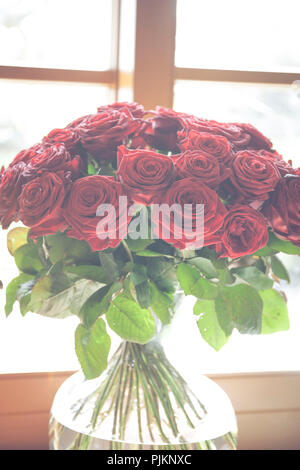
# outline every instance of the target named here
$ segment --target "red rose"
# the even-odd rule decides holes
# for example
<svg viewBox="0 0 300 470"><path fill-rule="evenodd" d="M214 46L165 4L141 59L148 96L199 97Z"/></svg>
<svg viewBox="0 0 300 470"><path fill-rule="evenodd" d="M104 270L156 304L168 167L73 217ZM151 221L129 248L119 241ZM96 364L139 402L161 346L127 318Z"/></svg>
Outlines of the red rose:
<svg viewBox="0 0 300 470"><path fill-rule="evenodd" d="M39 236L57 232L65 224L62 215L62 207L66 193L64 180L58 174L49 172L45 173L24 185L22 192L18 199L19 205L19 215L22 222L28 227L32 227L31 236Z"/></svg>
<svg viewBox="0 0 300 470"><path fill-rule="evenodd" d="M217 193L201 182L196 178L186 178L174 182L162 196L152 201L158 205L165 204L171 209L174 203L174 210L171 214L170 220L157 212L158 208L154 208L152 212L152 219L155 225L154 230L155 235L178 248L183 249L192 245L195 248L200 248L204 245L209 245L217 242L220 238L219 230L222 226L227 210L219 198ZM197 218L202 212L204 216L204 226L197 226ZM188 212L188 206L184 205L191 205L192 211ZM202 208L197 208L196 204L203 205Z"/></svg>
<svg viewBox="0 0 300 470"><path fill-rule="evenodd" d="M24 173L27 178L34 178L38 175L44 172L55 172L62 171L69 172L75 177L79 177L83 171L83 163L78 155L72 158L70 153L67 151L65 146L61 144L56 144L45 149L44 152L38 154L33 157L28 164Z"/></svg>
<svg viewBox="0 0 300 470"><path fill-rule="evenodd" d="M237 191L238 195L238 199L246 199L250 201L268 199L270 191L273 191L280 178L280 174L275 164L271 160L264 157L257 152L253 151L242 151L237 152L231 167L232 171L231 180Z"/></svg>
<svg viewBox="0 0 300 470"><path fill-rule="evenodd" d="M230 163L233 157L233 154L231 146L229 142L225 137L218 135L191 130L184 139L180 142L179 146L181 150L197 150L208 154L213 156L218 159L219 163L220 163L226 166ZM183 136L187 134L184 133L178 134Z"/></svg>
<svg viewBox="0 0 300 470"><path fill-rule="evenodd" d="M66 129L53 129L48 135L43 138L42 143L45 147L50 147L55 144L63 144L69 152L73 152L77 150L79 146L80 142L80 138L77 131L73 129L64 128Z"/></svg>
<svg viewBox="0 0 300 470"><path fill-rule="evenodd" d="M196 177L208 186L214 189L218 188L219 184L223 181L230 175L230 171L222 166L215 157L197 150L192 151L188 150L187 151L179 155L174 156L175 165L179 178Z"/></svg>
<svg viewBox="0 0 300 470"><path fill-rule="evenodd" d="M250 124L238 123L233 124L238 127L242 130L244 135L244 139L235 142L235 146L239 148L249 148L258 150L263 149L268 150L272 148L272 142L260 132L256 128Z"/></svg>
<svg viewBox="0 0 300 470"><path fill-rule="evenodd" d="M98 160L109 160L115 157L117 148L120 145L127 139L130 134L133 134L139 125L138 121L132 117L132 116L129 112L113 110L109 110L97 114L89 115L82 119L78 124L76 128L79 134L83 148Z"/></svg>
<svg viewBox="0 0 300 470"><path fill-rule="evenodd" d="M264 206L263 211L273 230L280 238L288 240L297 245L300 246L300 176L293 175L291 176L287 176L281 179L275 189L269 201Z"/></svg>
<svg viewBox="0 0 300 470"><path fill-rule="evenodd" d="M11 167L21 162L28 164L37 154L41 153L45 150L43 145L41 144L35 144L35 145L29 148L30 149L25 149L19 152L11 163L10 163L9 167Z"/></svg>
<svg viewBox="0 0 300 470"><path fill-rule="evenodd" d="M177 132L188 126L187 119L189 115L182 113L175 112L174 110L157 106L154 117L149 119L141 130L141 134L147 144L156 149L174 151L178 150L177 142L178 144Z"/></svg>
<svg viewBox="0 0 300 470"><path fill-rule="evenodd" d="M22 162L13 164L15 165L11 167L6 170L2 169L1 173L0 184L0 220L1 224L4 229L8 228L10 224L14 221L18 221L18 197L21 192L23 179L23 173L26 165Z"/></svg>
<svg viewBox="0 0 300 470"><path fill-rule="evenodd" d="M141 149L137 150L129 150L123 146L119 148L118 157L118 168L117 175L127 193L130 195L133 201L150 204L154 196L162 193L174 180L176 175L174 165L171 157L153 152L155 151Z"/></svg>
<svg viewBox="0 0 300 470"><path fill-rule="evenodd" d="M110 105L102 106L96 109L98 113L104 112L108 110L114 110L130 112L131 115L135 118L141 118L145 115L145 111L143 106L135 102L130 103L126 102L117 102Z"/></svg>
<svg viewBox="0 0 300 470"><path fill-rule="evenodd" d="M266 220L262 214L249 206L244 206L240 205L232 208L225 217L222 232L221 243L216 248L221 257L237 258L237 257L249 255L264 247L268 241L268 233Z"/></svg>
<svg viewBox="0 0 300 470"><path fill-rule="evenodd" d="M287 162L285 160L284 161L282 156L275 151L259 150L258 154L271 161L277 168L281 176L284 176L288 174L295 174L295 170L292 166L291 161Z"/></svg>
<svg viewBox="0 0 300 470"><path fill-rule="evenodd" d="M119 197L124 195L124 191L121 184L110 177L98 175L94 175L85 177L76 181L73 185L65 208L64 215L65 219L71 228L68 234L71 237L84 240L88 242L94 251L104 250L108 247L116 247L127 234L129 219L127 215L127 210L120 208L119 201ZM97 215L100 207L105 204L109 204L115 209L115 213L110 213L101 215ZM99 226L105 217L110 217L106 227L99 235ZM108 235L106 238L101 236L104 232Z"/></svg>

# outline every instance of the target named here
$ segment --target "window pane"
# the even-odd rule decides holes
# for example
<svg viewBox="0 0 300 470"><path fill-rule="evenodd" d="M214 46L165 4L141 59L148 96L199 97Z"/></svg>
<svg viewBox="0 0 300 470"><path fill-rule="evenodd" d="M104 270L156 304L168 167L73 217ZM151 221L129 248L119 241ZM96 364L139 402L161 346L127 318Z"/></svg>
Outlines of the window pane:
<svg viewBox="0 0 300 470"><path fill-rule="evenodd" d="M14 80L0 80L0 167L7 164L17 152L38 142L52 129L64 127L73 120L83 115L96 112L97 107L104 104L108 104L112 101L111 90L108 86L70 83L23 81Z"/></svg>
<svg viewBox="0 0 300 470"><path fill-rule="evenodd" d="M0 65L7 65L73 69L104 70L110 68L112 19L112 3L106 0L0 0Z"/></svg>
<svg viewBox="0 0 300 470"><path fill-rule="evenodd" d="M174 91L174 110L194 114L205 119L211 119L223 122L248 122L255 126L273 142L274 148L283 155L286 160L292 159L294 166L300 166L300 89L292 86L283 86L251 85L195 81L176 81Z"/></svg>
<svg viewBox="0 0 300 470"><path fill-rule="evenodd" d="M298 0L274 0L270 1L262 0L243 1L237 0L228 0L224 1L216 0L177 0L176 67L231 69L273 71L300 71L299 17L300 11L300 4Z"/></svg>

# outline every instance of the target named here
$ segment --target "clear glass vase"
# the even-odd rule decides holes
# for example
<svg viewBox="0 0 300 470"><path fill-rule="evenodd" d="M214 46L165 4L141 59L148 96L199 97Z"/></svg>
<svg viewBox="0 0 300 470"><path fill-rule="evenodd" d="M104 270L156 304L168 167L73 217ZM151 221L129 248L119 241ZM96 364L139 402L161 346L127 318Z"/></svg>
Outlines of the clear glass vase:
<svg viewBox="0 0 300 470"><path fill-rule="evenodd" d="M52 406L50 424L50 449L55 450L230 450L236 449L236 421L234 412L228 396L213 381L203 376L197 377L197 387L191 387L169 362L160 343L157 338L146 345L127 342L123 342L112 357L106 371L97 379L85 380L81 373L76 373L64 382L57 392Z"/></svg>

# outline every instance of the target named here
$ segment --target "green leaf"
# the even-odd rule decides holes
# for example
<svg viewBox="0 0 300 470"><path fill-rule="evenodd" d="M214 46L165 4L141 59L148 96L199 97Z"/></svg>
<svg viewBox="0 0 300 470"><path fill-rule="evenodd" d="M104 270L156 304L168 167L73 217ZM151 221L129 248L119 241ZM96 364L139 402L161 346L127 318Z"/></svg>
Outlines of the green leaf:
<svg viewBox="0 0 300 470"><path fill-rule="evenodd" d="M92 253L91 249L87 242L80 240L75 239L70 237L65 233L58 232L57 234L49 235L45 237L51 263L54 264L63 259L72 259L76 261L87 261L91 257Z"/></svg>
<svg viewBox="0 0 300 470"><path fill-rule="evenodd" d="M9 251L12 256L14 256L15 251L22 246L26 244L27 244L29 228L23 227L16 227L8 232L7 237L7 246Z"/></svg>
<svg viewBox="0 0 300 470"><path fill-rule="evenodd" d="M95 292L85 301L80 310L79 315L83 320L83 323L88 327L92 326L98 317L104 313L102 305L103 300L110 291L112 286L107 284L106 286L102 287Z"/></svg>
<svg viewBox="0 0 300 470"><path fill-rule="evenodd" d="M240 333L245 334L257 334L261 332L262 313L263 305L262 299L256 290L252 287L245 284L241 284L231 287L220 287L219 294L215 301L215 306L219 323L226 335L229 336L234 328L237 328Z"/></svg>
<svg viewBox="0 0 300 470"><path fill-rule="evenodd" d="M167 292L174 292L178 286L178 282L177 278L176 269L173 262L166 259L160 258L147 258L147 272L150 279L154 280L156 284L160 286L160 290Z"/></svg>
<svg viewBox="0 0 300 470"><path fill-rule="evenodd" d="M260 292L263 302L262 330L262 334L268 334L280 331L285 331L289 329L289 322L288 311L285 300L283 298L280 293L273 289Z"/></svg>
<svg viewBox="0 0 300 470"><path fill-rule="evenodd" d="M114 259L114 257L112 253L107 253L99 252L99 257L101 265L105 272L108 283L111 283L115 281L119 278L120 274L118 267Z"/></svg>
<svg viewBox="0 0 300 470"><path fill-rule="evenodd" d="M144 344L148 342L155 334L155 324L154 319L151 313L148 309L143 309L135 302L120 294L112 301L107 313L106 314L107 321L111 329L117 333L122 338L128 341Z"/></svg>
<svg viewBox="0 0 300 470"><path fill-rule="evenodd" d="M14 254L15 262L20 271L30 274L36 274L44 268L44 266L41 261L39 256L38 249L35 245L29 244L25 244L17 249Z"/></svg>
<svg viewBox="0 0 300 470"><path fill-rule="evenodd" d="M280 279L285 280L290 283L290 279L289 274L285 267L279 258L275 256L272 256L271 261L271 268L273 273Z"/></svg>
<svg viewBox="0 0 300 470"><path fill-rule="evenodd" d="M267 276L255 266L248 266L244 267L232 269L232 272L237 275L258 290L264 290L272 288L273 284L273 280Z"/></svg>
<svg viewBox="0 0 300 470"><path fill-rule="evenodd" d="M188 263L192 264L193 266L197 267L198 270L207 277L210 278L217 278L218 274L213 264L209 259L201 257L198 257L188 260Z"/></svg>
<svg viewBox="0 0 300 470"><path fill-rule="evenodd" d="M171 314L173 306L173 296L159 290L155 284L151 282L150 285L150 292L151 298L150 303L152 309L157 316L159 318L163 325L170 323L171 319Z"/></svg>
<svg viewBox="0 0 300 470"><path fill-rule="evenodd" d="M194 306L194 314L199 316L197 324L202 336L208 344L218 351L225 345L228 340L228 338L220 326L215 309L215 305L214 301L210 300L198 300Z"/></svg>
<svg viewBox="0 0 300 470"><path fill-rule="evenodd" d="M88 328L81 324L77 328L75 334L75 350L86 379L92 379L97 377L107 368L107 360L110 349L111 343L110 337L107 333L105 323L103 319L97 319L91 328Z"/></svg>
<svg viewBox="0 0 300 470"><path fill-rule="evenodd" d="M186 295L193 295L200 299L202 298L207 299L212 299L216 297L218 293L218 290L216 285L206 279L201 277L199 271L194 267L188 264L184 263L180 263L177 268L177 273L178 279L183 290Z"/></svg>
<svg viewBox="0 0 300 470"><path fill-rule="evenodd" d="M270 256L277 252L277 251L267 246L264 247L260 249L260 250L255 251L252 256L259 256L261 257Z"/></svg>
<svg viewBox="0 0 300 470"><path fill-rule="evenodd" d="M135 286L136 297L139 304L142 308L148 308L150 305L150 289L148 281L145 281Z"/></svg>
<svg viewBox="0 0 300 470"><path fill-rule="evenodd" d="M31 295L31 300L29 305L30 311L37 313L41 315L56 318L64 318L74 314L78 315L83 303L101 286L98 282L82 279L79 280L64 288L55 279L55 277L45 276L37 281L33 289Z"/></svg>
<svg viewBox="0 0 300 470"><path fill-rule="evenodd" d="M129 237L126 239L126 243L129 249L133 252L137 252L145 249L145 248L153 243L153 240L151 239L144 239L140 238L135 240Z"/></svg>
<svg viewBox="0 0 300 470"><path fill-rule="evenodd" d="M268 247L269 247L274 250L288 254L300 254L300 247L295 245L291 242L282 240L276 237L273 232L269 232L269 238Z"/></svg>
<svg viewBox="0 0 300 470"><path fill-rule="evenodd" d="M23 273L17 277L12 280L7 286L6 291L6 296L5 313L7 317L11 312L12 312L14 303L17 299L17 293L20 287L24 284L33 279L34 279L34 276L29 274Z"/></svg>
<svg viewBox="0 0 300 470"><path fill-rule="evenodd" d="M140 284L144 283L147 279L147 270L146 266L138 264L133 264L131 268L132 268L132 273L131 271L130 277L134 285L134 286L138 286Z"/></svg>
<svg viewBox="0 0 300 470"><path fill-rule="evenodd" d="M95 281L102 283L106 283L107 281L107 277L104 268L100 266L88 265L80 265L76 266L66 266L64 269L65 272L74 275L75 278L80 278L87 279Z"/></svg>

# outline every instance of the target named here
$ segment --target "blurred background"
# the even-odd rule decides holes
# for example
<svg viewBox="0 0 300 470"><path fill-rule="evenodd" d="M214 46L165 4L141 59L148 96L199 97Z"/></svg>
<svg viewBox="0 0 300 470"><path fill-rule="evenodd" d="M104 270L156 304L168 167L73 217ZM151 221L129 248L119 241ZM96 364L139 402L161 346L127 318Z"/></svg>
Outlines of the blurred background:
<svg viewBox="0 0 300 470"><path fill-rule="evenodd" d="M0 0L0 166L7 165L17 152L36 143L53 128L63 127L79 116L94 112L98 106L117 101L139 101L149 110L159 105L223 122L249 122L272 140L277 151L296 166L300 166L300 81L299 0L225 0ZM178 350L178 339L168 343L169 352L177 360L177 366L183 370L187 368L187 358L193 357L202 372L216 374L291 371L299 371L300 332L299 299L300 257L284 258L291 275L291 283L281 286L287 293L291 327L289 331L267 336L242 336L236 332L226 346L218 354L201 339L194 320L189 298L173 327L182 338L185 349ZM23 319L16 308L7 320L3 312L4 294L2 290L0 301L0 374L76 370L78 365L73 348L73 335L77 319L55 320L28 313ZM0 232L1 257L0 278L5 286L18 273L6 248L6 233Z"/></svg>

